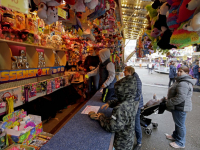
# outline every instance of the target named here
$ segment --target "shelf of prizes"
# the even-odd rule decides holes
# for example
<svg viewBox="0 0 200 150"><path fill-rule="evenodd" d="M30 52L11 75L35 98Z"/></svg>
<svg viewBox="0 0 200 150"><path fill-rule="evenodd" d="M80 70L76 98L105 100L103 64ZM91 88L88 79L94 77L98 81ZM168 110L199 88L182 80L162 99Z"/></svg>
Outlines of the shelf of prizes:
<svg viewBox="0 0 200 150"><path fill-rule="evenodd" d="M18 110L18 111L13 112L3 117L3 120L0 125L0 149L9 150L38 150L45 144L53 137L53 135L45 132L43 132L42 125L42 121L40 116L34 115L30 115L32 114L27 115L26 111L22 110Z"/></svg>

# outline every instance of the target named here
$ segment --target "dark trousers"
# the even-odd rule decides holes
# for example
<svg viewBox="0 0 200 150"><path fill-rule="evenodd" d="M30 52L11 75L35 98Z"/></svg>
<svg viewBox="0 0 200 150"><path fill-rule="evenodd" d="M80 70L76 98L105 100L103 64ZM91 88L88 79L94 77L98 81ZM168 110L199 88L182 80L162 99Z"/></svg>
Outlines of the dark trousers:
<svg viewBox="0 0 200 150"><path fill-rule="evenodd" d="M88 84L88 92L89 94L92 90L94 93L99 89L99 74L95 75L97 76L93 76L89 77Z"/></svg>
<svg viewBox="0 0 200 150"><path fill-rule="evenodd" d="M139 107L136 115L135 118L135 131L137 142L138 145L142 143L142 132L140 122L140 114L141 110Z"/></svg>
<svg viewBox="0 0 200 150"><path fill-rule="evenodd" d="M197 80L196 84L194 85L198 85L199 83L199 74L194 74L194 78L198 79Z"/></svg>
<svg viewBox="0 0 200 150"><path fill-rule="evenodd" d="M175 78L170 78L169 84L169 88L171 86L171 82L175 83L173 82L175 82Z"/></svg>
<svg viewBox="0 0 200 150"><path fill-rule="evenodd" d="M115 92L114 88L104 88L103 91L102 96L102 100L103 102L107 102L108 100L112 100L112 98L114 95L114 90Z"/></svg>

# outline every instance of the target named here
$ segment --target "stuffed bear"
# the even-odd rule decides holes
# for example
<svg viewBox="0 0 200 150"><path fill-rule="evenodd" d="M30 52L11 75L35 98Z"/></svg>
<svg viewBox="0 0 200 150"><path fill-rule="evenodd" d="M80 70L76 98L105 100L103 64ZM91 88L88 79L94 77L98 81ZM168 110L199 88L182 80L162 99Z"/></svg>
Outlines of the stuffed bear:
<svg viewBox="0 0 200 150"><path fill-rule="evenodd" d="M183 28L184 30L193 31L200 31L200 6L195 10L193 18L190 20L189 21L189 22L184 25ZM189 8L190 8L189 4L188 7ZM198 33L199 35L199 32Z"/></svg>
<svg viewBox="0 0 200 150"><path fill-rule="evenodd" d="M38 4L38 9L37 14L39 18L43 19L47 19L47 10L48 8L46 3L52 1L50 0L34 0L34 2L37 6Z"/></svg>

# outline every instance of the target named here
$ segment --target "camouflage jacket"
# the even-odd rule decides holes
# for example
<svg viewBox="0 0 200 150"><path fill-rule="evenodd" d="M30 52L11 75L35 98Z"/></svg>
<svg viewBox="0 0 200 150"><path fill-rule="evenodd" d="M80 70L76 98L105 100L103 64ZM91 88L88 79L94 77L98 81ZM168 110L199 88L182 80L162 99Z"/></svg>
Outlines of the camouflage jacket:
<svg viewBox="0 0 200 150"><path fill-rule="evenodd" d="M110 132L115 132L114 146L116 150L132 150L134 142L135 126L135 116L137 112L139 103L139 101L134 101L135 96L136 98L137 86L137 82L135 77L133 76L127 76L115 83L115 93L117 97L117 100L112 100L108 102L110 107L114 107L112 113L112 117L108 118L102 115L99 118L100 123L102 127L106 130Z"/></svg>

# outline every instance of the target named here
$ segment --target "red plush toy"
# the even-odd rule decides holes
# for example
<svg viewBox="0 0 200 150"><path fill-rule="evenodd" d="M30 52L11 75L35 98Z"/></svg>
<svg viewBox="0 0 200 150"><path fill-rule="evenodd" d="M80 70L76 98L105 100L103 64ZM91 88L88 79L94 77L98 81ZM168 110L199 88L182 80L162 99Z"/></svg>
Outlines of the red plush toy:
<svg viewBox="0 0 200 150"><path fill-rule="evenodd" d="M70 5L75 5L76 1L77 0L65 0L66 3Z"/></svg>
<svg viewBox="0 0 200 150"><path fill-rule="evenodd" d="M193 15L196 9L192 10L189 10L186 8L187 4L192 0L183 0L180 7L179 6L178 14L177 23L181 23L188 20L189 19L191 19L192 15Z"/></svg>

